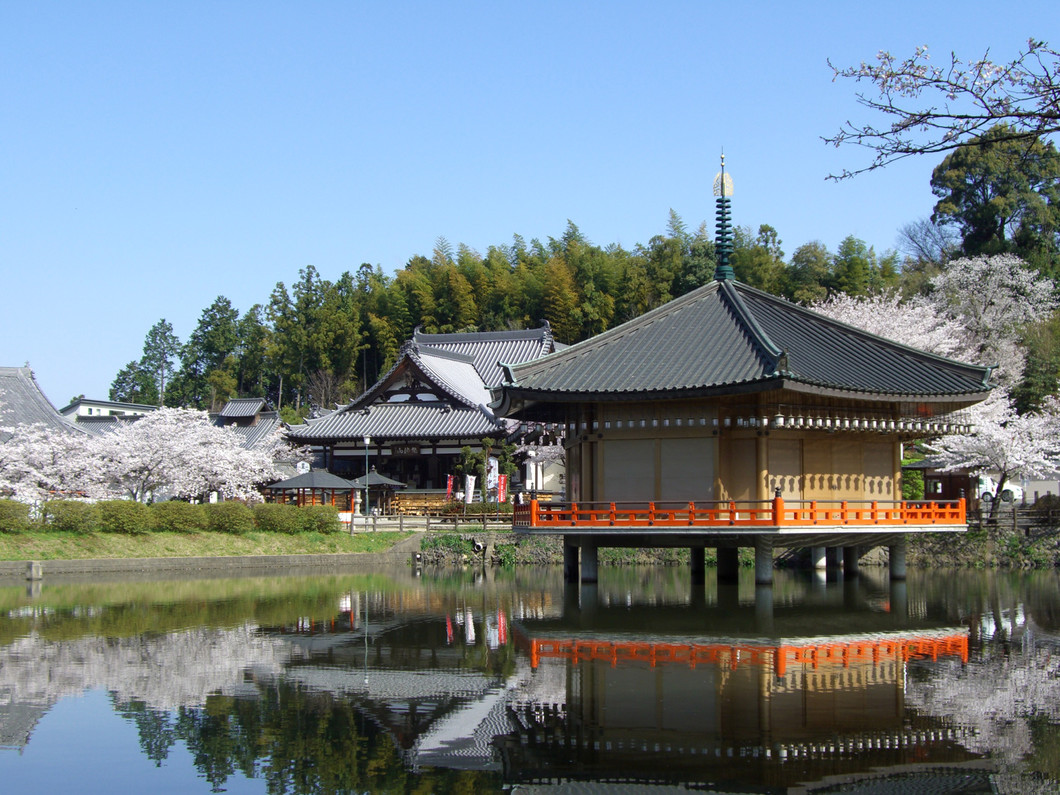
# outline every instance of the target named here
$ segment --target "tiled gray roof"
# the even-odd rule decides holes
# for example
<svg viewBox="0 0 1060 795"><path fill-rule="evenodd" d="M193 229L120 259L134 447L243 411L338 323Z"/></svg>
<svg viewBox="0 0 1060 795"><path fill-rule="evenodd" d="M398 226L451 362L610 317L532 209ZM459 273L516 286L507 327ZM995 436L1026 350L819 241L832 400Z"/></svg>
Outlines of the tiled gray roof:
<svg viewBox="0 0 1060 795"><path fill-rule="evenodd" d="M291 427L288 434L294 442L307 442L340 439L359 439L368 434L375 440L461 439L492 435L506 427L497 421L482 407L474 408L444 404L402 403L373 405L365 409L345 408L316 420L308 420L305 424Z"/></svg>
<svg viewBox="0 0 1060 795"><path fill-rule="evenodd" d="M404 345L395 366L364 394L348 405L330 414L291 428L287 433L294 441L303 442L361 438L366 435L382 440L463 439L497 434L508 427L488 407L492 397L489 385L498 383L502 371L498 363L520 362L555 349L549 326L533 330L455 334L417 334ZM388 390L407 375L426 381L441 399L437 401L413 400L389 403Z"/></svg>
<svg viewBox="0 0 1060 795"><path fill-rule="evenodd" d="M102 415L104 416L78 416L73 420L77 426L95 437L112 432L124 424L137 421L140 417L134 416Z"/></svg>
<svg viewBox="0 0 1060 795"><path fill-rule="evenodd" d="M281 423L277 412L263 412L254 426L241 426L234 424L226 424L222 425L241 439L241 446L245 449L253 449L267 440ZM219 420L216 424L223 424Z"/></svg>
<svg viewBox="0 0 1060 795"><path fill-rule="evenodd" d="M225 418L240 418L253 417L261 411L265 409L266 405L265 400L261 398L236 398L228 401L221 411L219 416Z"/></svg>
<svg viewBox="0 0 1060 795"><path fill-rule="evenodd" d="M12 427L22 424L33 424L40 423L48 428L65 432L75 431L74 426L62 417L44 394L37 383L31 369L27 367L0 367L0 427ZM0 442L6 441L10 435L0 432Z"/></svg>
<svg viewBox="0 0 1060 795"><path fill-rule="evenodd" d="M556 347L548 324L536 329L489 332L472 332L460 334L426 334L416 331L411 341L422 347L429 347L470 356L480 377L487 387L495 387L503 381L503 374L500 364L511 364L533 360L553 351Z"/></svg>
<svg viewBox="0 0 1060 795"><path fill-rule="evenodd" d="M506 396L540 400L676 397L760 391L779 388L854 393L863 398L952 399L974 400L987 392L990 369L951 361L901 345L832 320L784 300L733 281L713 282L609 331L552 355L509 368L515 381L504 386Z"/></svg>

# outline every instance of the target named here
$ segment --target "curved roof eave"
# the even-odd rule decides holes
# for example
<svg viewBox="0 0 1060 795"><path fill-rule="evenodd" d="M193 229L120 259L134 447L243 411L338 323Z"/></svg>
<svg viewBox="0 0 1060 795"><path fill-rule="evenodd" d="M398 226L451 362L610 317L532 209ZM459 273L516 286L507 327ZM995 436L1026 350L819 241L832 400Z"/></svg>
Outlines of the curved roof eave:
<svg viewBox="0 0 1060 795"><path fill-rule="evenodd" d="M907 402L978 402L988 397L990 386L978 392L954 393L891 393L852 389L804 382L781 376L733 384L675 389L616 392L556 392L521 388L516 385L507 385L491 406L503 417L503 409L510 410L513 403L523 401L542 403L627 402L719 397L783 390L805 394L852 399L872 403Z"/></svg>

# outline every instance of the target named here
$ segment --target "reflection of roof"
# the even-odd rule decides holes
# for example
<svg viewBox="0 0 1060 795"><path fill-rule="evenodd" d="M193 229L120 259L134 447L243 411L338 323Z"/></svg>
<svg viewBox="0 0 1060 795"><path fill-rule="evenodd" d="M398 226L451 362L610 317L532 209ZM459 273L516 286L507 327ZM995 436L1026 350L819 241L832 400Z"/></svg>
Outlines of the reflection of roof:
<svg viewBox="0 0 1060 795"><path fill-rule="evenodd" d="M504 388L512 397L540 400L691 397L784 389L813 393L834 392L870 399L890 398L951 400L968 404L981 399L988 390L990 369L947 360L864 332L737 282L726 280L712 282L633 320L553 355L509 367L514 379Z"/></svg>
<svg viewBox="0 0 1060 795"><path fill-rule="evenodd" d="M12 427L22 424L33 424L40 423L52 430L70 431L74 426L64 420L41 390L35 379L32 370L28 367L0 367L0 426ZM6 441L7 435L0 433L0 441Z"/></svg>

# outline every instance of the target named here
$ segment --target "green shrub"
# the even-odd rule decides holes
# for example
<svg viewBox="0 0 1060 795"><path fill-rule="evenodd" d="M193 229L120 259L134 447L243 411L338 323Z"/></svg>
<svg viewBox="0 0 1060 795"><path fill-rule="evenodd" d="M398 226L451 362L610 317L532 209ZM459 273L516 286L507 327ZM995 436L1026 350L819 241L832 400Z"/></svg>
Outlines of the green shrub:
<svg viewBox="0 0 1060 795"><path fill-rule="evenodd" d="M95 504L71 500L52 500L44 502L42 510L45 522L52 529L61 531L85 534L93 532L98 529L100 521L99 510Z"/></svg>
<svg viewBox="0 0 1060 795"><path fill-rule="evenodd" d="M425 551L436 549L458 554L474 554L474 543L473 538L456 533L438 532L425 534L421 542L421 549Z"/></svg>
<svg viewBox="0 0 1060 795"><path fill-rule="evenodd" d="M205 530L207 525L206 515L204 506L181 501L173 500L152 505L153 526L156 531L165 532L192 532Z"/></svg>
<svg viewBox="0 0 1060 795"><path fill-rule="evenodd" d="M104 532L118 533L131 535L149 532L152 526L152 514L150 509L147 505L137 502L126 500L110 500L97 503L100 530Z"/></svg>
<svg viewBox="0 0 1060 795"><path fill-rule="evenodd" d="M206 510L206 527L209 531L236 534L244 534L254 530L254 516L252 510L242 502L234 501L227 501L204 506Z"/></svg>
<svg viewBox="0 0 1060 795"><path fill-rule="evenodd" d="M480 502L475 502L468 504L457 501L452 501L445 503L443 512L450 515L457 515L480 516L483 514L513 514L514 506L510 503Z"/></svg>
<svg viewBox="0 0 1060 795"><path fill-rule="evenodd" d="M23 532L32 528L29 511L30 505L14 500L6 499L0 499L0 532Z"/></svg>
<svg viewBox="0 0 1060 795"><path fill-rule="evenodd" d="M318 505L314 506L308 506L298 509L301 515L302 532L312 532L324 534L338 533L343 527L339 519L339 512L336 507L329 505Z"/></svg>
<svg viewBox="0 0 1060 795"><path fill-rule="evenodd" d="M295 506L276 503L263 503L254 506L253 511L254 520L258 530L265 532L292 534L300 533L303 528L302 509Z"/></svg>

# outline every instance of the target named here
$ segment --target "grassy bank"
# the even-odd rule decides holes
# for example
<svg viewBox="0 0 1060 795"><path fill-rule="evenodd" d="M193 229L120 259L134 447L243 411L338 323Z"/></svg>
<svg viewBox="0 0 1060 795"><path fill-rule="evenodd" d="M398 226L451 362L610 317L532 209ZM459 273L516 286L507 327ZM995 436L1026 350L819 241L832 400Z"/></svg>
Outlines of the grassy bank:
<svg viewBox="0 0 1060 795"><path fill-rule="evenodd" d="M394 532L360 533L352 536L346 533L302 533L291 535L270 532L252 531L239 535L210 532L154 532L131 535L116 533L78 533L57 531L0 534L0 561L38 560L63 560L108 558L127 559L131 558L221 556L278 555L384 552L411 534Z"/></svg>

